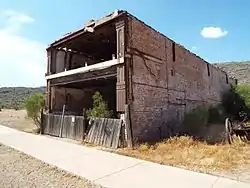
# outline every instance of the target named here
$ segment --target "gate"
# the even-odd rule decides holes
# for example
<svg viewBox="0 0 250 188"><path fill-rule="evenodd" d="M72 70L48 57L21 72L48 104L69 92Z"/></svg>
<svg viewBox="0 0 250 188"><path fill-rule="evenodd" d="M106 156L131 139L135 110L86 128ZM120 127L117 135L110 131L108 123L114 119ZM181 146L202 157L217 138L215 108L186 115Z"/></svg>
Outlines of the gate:
<svg viewBox="0 0 250 188"><path fill-rule="evenodd" d="M73 139L78 140L83 140L84 138L85 133L86 129L86 121L84 117L82 116L64 115L62 118L62 115L50 114L43 114L42 117L42 123L41 132L45 134L53 136Z"/></svg>

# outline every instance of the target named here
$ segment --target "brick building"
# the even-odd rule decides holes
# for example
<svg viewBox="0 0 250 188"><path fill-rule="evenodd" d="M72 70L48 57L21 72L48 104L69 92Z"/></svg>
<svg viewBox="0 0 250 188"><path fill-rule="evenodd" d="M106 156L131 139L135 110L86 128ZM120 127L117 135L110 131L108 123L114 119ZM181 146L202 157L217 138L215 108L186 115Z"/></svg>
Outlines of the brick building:
<svg viewBox="0 0 250 188"><path fill-rule="evenodd" d="M77 31L68 34L64 36L50 45L47 50L48 54L48 67L46 76L47 84L47 90L46 105L50 113L56 113L62 111L63 104L67 104L67 113L74 114L81 114L83 108L90 108L92 104L91 97L96 90L100 91L104 97L108 102L109 107L115 112L117 117L124 113L124 108L125 104L130 104L131 124L133 136L134 140L141 141L163 138L175 133L181 130L181 123L184 117L184 113L201 105L209 106L221 103L221 94L228 89L235 80L228 77L226 73L215 67L144 23L132 15L125 11L120 10L114 12L99 20L90 20L84 27Z"/></svg>

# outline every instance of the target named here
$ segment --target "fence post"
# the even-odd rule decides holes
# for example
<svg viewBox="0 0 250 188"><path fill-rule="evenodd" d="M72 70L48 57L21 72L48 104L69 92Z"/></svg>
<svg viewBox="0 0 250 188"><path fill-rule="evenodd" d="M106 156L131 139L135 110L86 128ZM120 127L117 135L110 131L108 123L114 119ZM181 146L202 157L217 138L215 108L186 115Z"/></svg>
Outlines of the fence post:
<svg viewBox="0 0 250 188"><path fill-rule="evenodd" d="M125 115L124 119L125 123L125 127L127 135L127 146L131 148L133 147L132 135L131 124L130 109L130 107L127 103L125 106Z"/></svg>
<svg viewBox="0 0 250 188"><path fill-rule="evenodd" d="M61 122L60 129L59 137L62 137L62 132L64 120L65 109L65 105L63 105L63 110L61 118Z"/></svg>
<svg viewBox="0 0 250 188"><path fill-rule="evenodd" d="M40 119L41 117L40 126L40 134L44 134L44 118L43 109L42 107L41 112L40 117L41 115Z"/></svg>
<svg viewBox="0 0 250 188"><path fill-rule="evenodd" d="M82 138L83 142L86 136L87 124L87 117L86 108L83 108L83 127Z"/></svg>

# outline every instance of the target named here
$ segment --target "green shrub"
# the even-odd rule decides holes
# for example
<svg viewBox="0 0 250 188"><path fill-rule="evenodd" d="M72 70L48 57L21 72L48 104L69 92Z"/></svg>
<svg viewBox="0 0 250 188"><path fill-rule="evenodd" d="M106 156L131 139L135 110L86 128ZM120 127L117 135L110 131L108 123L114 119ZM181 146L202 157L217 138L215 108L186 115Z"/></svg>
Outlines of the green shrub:
<svg viewBox="0 0 250 188"><path fill-rule="evenodd" d="M42 93L35 93L37 94L33 94L28 97L25 102L25 108L27 112L27 116L32 119L37 127L40 128L41 120L41 111L44 105L44 97Z"/></svg>
<svg viewBox="0 0 250 188"><path fill-rule="evenodd" d="M227 114L234 118L234 119L241 120L242 117L240 115L241 113L245 113L249 115L247 116L250 116L250 85L233 85L230 90L230 91L225 93L223 96L223 101L222 103L225 110Z"/></svg>
<svg viewBox="0 0 250 188"><path fill-rule="evenodd" d="M209 108L208 113L209 111L209 115L208 122L211 123L224 123L225 118L226 116L225 111L222 105L217 105L217 106Z"/></svg>
<svg viewBox="0 0 250 188"><path fill-rule="evenodd" d="M92 97L93 101L93 107L85 112L87 113L87 117L90 118L97 117L104 118L108 118L112 117L112 110L111 112L108 108L108 105L106 101L103 98L99 91L96 91Z"/></svg>
<svg viewBox="0 0 250 188"><path fill-rule="evenodd" d="M184 123L183 121L184 127L184 131L189 134L193 135L197 135L203 128L208 123L209 113L207 109L203 107L198 107L194 109L191 112L185 113L184 118Z"/></svg>

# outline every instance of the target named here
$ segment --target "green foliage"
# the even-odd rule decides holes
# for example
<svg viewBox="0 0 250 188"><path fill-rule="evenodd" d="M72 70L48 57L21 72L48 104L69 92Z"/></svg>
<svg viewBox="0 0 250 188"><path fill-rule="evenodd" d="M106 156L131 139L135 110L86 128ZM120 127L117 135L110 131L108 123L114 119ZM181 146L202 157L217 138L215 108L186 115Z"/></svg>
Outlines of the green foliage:
<svg viewBox="0 0 250 188"><path fill-rule="evenodd" d="M223 96L223 103L222 101L223 106L226 111L226 113L232 117L237 120L241 120L242 117L240 115L241 113L245 113L249 115L247 116L250 116L250 85L232 85L232 86L229 92L225 93Z"/></svg>
<svg viewBox="0 0 250 188"><path fill-rule="evenodd" d="M0 101L0 109L3 109L4 108L4 104Z"/></svg>
<svg viewBox="0 0 250 188"><path fill-rule="evenodd" d="M240 97L244 100L245 104L246 107L249 108L250 108L250 85L248 85L244 84L246 85L239 85L236 87L235 88L236 93L238 93Z"/></svg>
<svg viewBox="0 0 250 188"><path fill-rule="evenodd" d="M222 105L217 105L217 106L209 108L209 111L208 109L209 114L208 123L224 123L224 122L226 115L225 111Z"/></svg>
<svg viewBox="0 0 250 188"><path fill-rule="evenodd" d="M87 110L87 116L88 118L97 117L104 118L108 118L112 117L112 110L111 112L108 108L108 105L106 101L103 98L99 91L96 91L92 97L93 101L93 107L91 109Z"/></svg>
<svg viewBox="0 0 250 188"><path fill-rule="evenodd" d="M43 87L32 88L20 87L4 87L0 88L0 101L2 105L3 103L3 108L12 109L19 109L24 108L25 105L24 104L27 97L35 93L43 93L45 88Z"/></svg>
<svg viewBox="0 0 250 188"><path fill-rule="evenodd" d="M209 111L206 108L202 107L197 107L190 112L185 114L184 117L184 123L183 121L184 127L184 131L189 134L193 135L197 135L200 131L208 122L209 115Z"/></svg>
<svg viewBox="0 0 250 188"><path fill-rule="evenodd" d="M37 94L33 94L28 97L25 102L25 107L27 112L27 116L32 119L37 126L40 127L41 121L41 111L44 105L44 96L40 93L35 93Z"/></svg>

